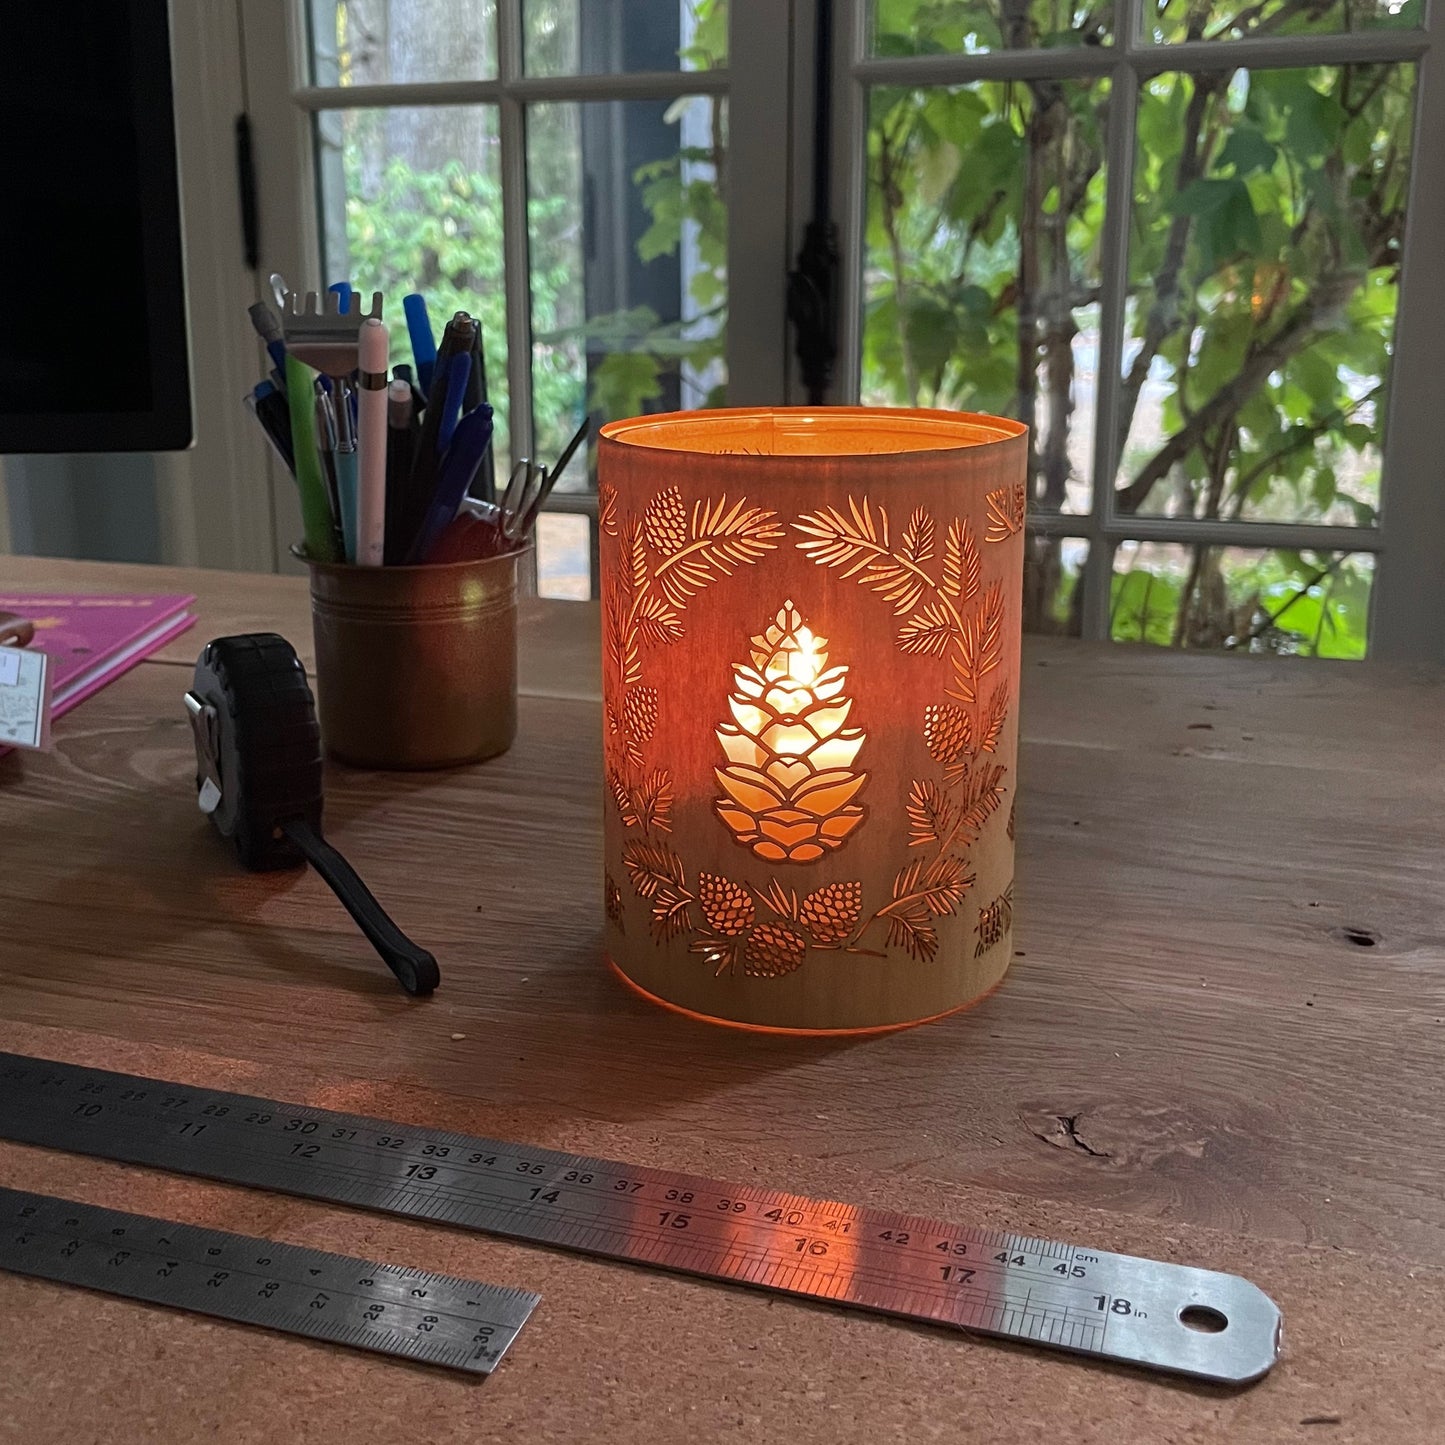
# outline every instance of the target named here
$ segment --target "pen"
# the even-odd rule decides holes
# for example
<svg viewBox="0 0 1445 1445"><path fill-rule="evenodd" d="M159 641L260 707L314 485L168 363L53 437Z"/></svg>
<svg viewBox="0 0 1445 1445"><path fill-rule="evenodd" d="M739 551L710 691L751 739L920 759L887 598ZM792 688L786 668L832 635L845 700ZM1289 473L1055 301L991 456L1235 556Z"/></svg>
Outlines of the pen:
<svg viewBox="0 0 1445 1445"><path fill-rule="evenodd" d="M448 365L446 393L437 434L436 447L439 454L444 454L450 446L463 406L463 400L471 368L471 353L462 353L452 358Z"/></svg>
<svg viewBox="0 0 1445 1445"><path fill-rule="evenodd" d="M435 364L438 354L424 299L418 292L404 296L403 305L418 378L423 393L430 395Z"/></svg>
<svg viewBox="0 0 1445 1445"><path fill-rule="evenodd" d="M399 363L393 367L393 377L406 383L410 389L415 408L419 411L425 407L425 397L416 384L413 368L409 364Z"/></svg>
<svg viewBox="0 0 1445 1445"><path fill-rule="evenodd" d="M387 459L388 451L388 334L382 321L370 317L362 322L359 338L359 386L358 399L359 483L354 561L362 565L381 565L384 558Z"/></svg>
<svg viewBox="0 0 1445 1445"><path fill-rule="evenodd" d="M264 381L243 399L245 406L262 428L274 452L289 472L294 473L294 458L291 447L290 427L285 394L277 389L270 381Z"/></svg>
<svg viewBox="0 0 1445 1445"><path fill-rule="evenodd" d="M334 459L340 519L346 560L351 564L357 562L359 498L359 462L355 432L353 424L349 383L338 380L336 397L337 443Z"/></svg>
<svg viewBox="0 0 1445 1445"><path fill-rule="evenodd" d="M316 447L315 414L313 383L315 372L288 352L286 364L287 394L296 477L301 506L305 543L308 556L316 561L331 562L338 560L332 515Z"/></svg>
<svg viewBox="0 0 1445 1445"><path fill-rule="evenodd" d="M426 563L440 537L456 516L468 489L490 446L493 432L493 411L489 405L483 404L469 412L458 424L441 469L435 495L408 559L415 563Z"/></svg>
<svg viewBox="0 0 1445 1445"><path fill-rule="evenodd" d="M384 559L388 565L398 564L404 560L400 544L407 486L411 469L416 426L410 384L402 379L392 382L387 395L388 428L386 453Z"/></svg>
<svg viewBox="0 0 1445 1445"><path fill-rule="evenodd" d="M285 391L284 376L287 355L282 329L278 318L265 304L257 302L247 310L254 328L262 340L274 366L283 378L280 390Z"/></svg>
<svg viewBox="0 0 1445 1445"><path fill-rule="evenodd" d="M410 425L414 409L413 400L413 391L409 381L398 377L390 385L387 392L387 408L388 428L407 429Z"/></svg>
<svg viewBox="0 0 1445 1445"><path fill-rule="evenodd" d="M341 513L335 456L337 439L336 420L330 392L325 389L327 382L323 377L322 389L316 393L315 406L317 443L334 529L340 523Z"/></svg>
<svg viewBox="0 0 1445 1445"><path fill-rule="evenodd" d="M413 452L411 472L406 485L401 511L403 532L396 540L398 555L404 558L411 556L422 525L428 515L435 492L440 459L438 443L446 413L446 401L454 362L465 353L469 353L475 324L466 313L459 312L447 325L439 348L426 408ZM462 374L458 395L466 382Z"/></svg>

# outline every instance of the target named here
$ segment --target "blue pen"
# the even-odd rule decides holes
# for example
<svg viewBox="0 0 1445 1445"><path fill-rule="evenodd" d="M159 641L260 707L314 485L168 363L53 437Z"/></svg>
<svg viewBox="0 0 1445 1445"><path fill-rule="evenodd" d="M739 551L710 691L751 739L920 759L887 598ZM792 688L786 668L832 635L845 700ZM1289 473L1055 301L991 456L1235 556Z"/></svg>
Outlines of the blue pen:
<svg viewBox="0 0 1445 1445"><path fill-rule="evenodd" d="M353 292L349 282L342 282L334 283L328 287L329 291L338 295L339 299L339 314L345 315L349 312L351 299Z"/></svg>
<svg viewBox="0 0 1445 1445"><path fill-rule="evenodd" d="M437 349L424 298L417 292L404 297L403 306L421 390L424 395L429 395L437 353Z"/></svg>
<svg viewBox="0 0 1445 1445"><path fill-rule="evenodd" d="M493 412L489 405L481 404L465 415L456 426L428 512L407 560L412 563L424 563L441 536L456 515L477 472L490 449L493 432Z"/></svg>
<svg viewBox="0 0 1445 1445"><path fill-rule="evenodd" d="M453 356L446 364L446 388L436 441L436 451L439 456L444 455L451 445L462 409L466 386L471 366L471 355L463 353Z"/></svg>
<svg viewBox="0 0 1445 1445"><path fill-rule="evenodd" d="M285 391L286 350L281 324L273 312L263 303L256 303L249 308L248 312L254 328L263 342L274 367L279 390Z"/></svg>

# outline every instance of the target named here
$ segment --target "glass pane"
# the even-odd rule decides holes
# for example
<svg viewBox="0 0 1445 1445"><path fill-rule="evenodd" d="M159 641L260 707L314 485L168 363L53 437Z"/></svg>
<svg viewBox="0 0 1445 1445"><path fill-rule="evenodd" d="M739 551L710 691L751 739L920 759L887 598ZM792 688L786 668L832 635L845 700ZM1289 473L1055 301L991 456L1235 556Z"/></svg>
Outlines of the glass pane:
<svg viewBox="0 0 1445 1445"><path fill-rule="evenodd" d="M1116 550L1113 572L1110 628L1112 639L1183 648L1232 649L1261 653L1358 659L1365 656L1370 595L1375 561L1371 554L1225 548L1186 545L1124 542Z"/></svg>
<svg viewBox="0 0 1445 1445"><path fill-rule="evenodd" d="M869 9L870 50L874 55L891 56L944 53L974 54L1000 50L1112 43L1114 0L1075 0L1061 5L1055 0L1027 0L1011 4L993 0L872 0Z"/></svg>
<svg viewBox="0 0 1445 1445"><path fill-rule="evenodd" d="M543 512L538 516L535 534L538 596L586 601L592 596L591 519L584 515Z"/></svg>
<svg viewBox="0 0 1445 1445"><path fill-rule="evenodd" d="M1006 414L1029 423L1033 505L1052 511L1089 511L1094 390L1098 351L1099 237L1105 203L1104 127L1109 89L1104 79L1082 79L1039 86L990 82L964 88L876 89L870 95L862 392L867 403L930 406Z"/></svg>
<svg viewBox="0 0 1445 1445"><path fill-rule="evenodd" d="M1085 539L1048 537L1032 534L1027 536L1024 564L1023 627L1025 631L1060 636L1081 636L1080 583L1090 545Z"/></svg>
<svg viewBox="0 0 1445 1445"><path fill-rule="evenodd" d="M677 100L547 104L529 109L527 130L535 430L540 460L555 458L585 413L597 422L648 412L719 405L725 400L726 246L725 112L722 100L694 96ZM587 468L574 464L558 485L562 492L588 487Z"/></svg>
<svg viewBox="0 0 1445 1445"><path fill-rule="evenodd" d="M309 0L313 84L324 86L492 79L497 75L495 0Z"/></svg>
<svg viewBox="0 0 1445 1445"><path fill-rule="evenodd" d="M552 75L712 69L726 66L728 58L728 0L523 0L525 67L530 75Z"/></svg>
<svg viewBox="0 0 1445 1445"><path fill-rule="evenodd" d="M481 321L490 400L495 410L494 447L500 472L510 464L505 357L505 315L497 115L493 107L350 108L317 115L317 145L325 275L332 281L349 280L361 291L383 290L393 363L412 360L401 298L411 290L424 294L436 335L456 310L465 309Z"/></svg>
<svg viewBox="0 0 1445 1445"><path fill-rule="evenodd" d="M1383 28L1418 29L1423 15L1423 0L1156 0L1154 5L1145 5L1141 23L1144 39L1159 42L1228 39L1266 35L1275 36L1348 32Z"/></svg>
<svg viewBox="0 0 1445 1445"><path fill-rule="evenodd" d="M1381 449L1398 293L1398 270L1405 217L1415 70L1410 65L1361 65L1336 68L1156 76L1142 87L1134 197L1117 510L1134 514L1371 524L1379 507Z"/></svg>

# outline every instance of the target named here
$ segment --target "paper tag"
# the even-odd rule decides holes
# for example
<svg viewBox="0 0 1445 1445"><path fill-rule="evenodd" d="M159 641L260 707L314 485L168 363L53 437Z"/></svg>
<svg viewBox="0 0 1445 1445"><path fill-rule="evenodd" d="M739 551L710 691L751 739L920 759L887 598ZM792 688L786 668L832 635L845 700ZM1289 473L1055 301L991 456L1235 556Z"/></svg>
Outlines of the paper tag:
<svg viewBox="0 0 1445 1445"><path fill-rule="evenodd" d="M51 680L48 655L42 650L0 646L0 745L43 750L50 744Z"/></svg>

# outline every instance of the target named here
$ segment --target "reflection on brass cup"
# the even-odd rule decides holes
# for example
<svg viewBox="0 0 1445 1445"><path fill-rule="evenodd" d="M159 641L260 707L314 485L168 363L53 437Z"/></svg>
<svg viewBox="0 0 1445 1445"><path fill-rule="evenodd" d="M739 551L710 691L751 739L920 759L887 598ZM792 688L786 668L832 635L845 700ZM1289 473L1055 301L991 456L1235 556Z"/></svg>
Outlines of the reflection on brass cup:
<svg viewBox="0 0 1445 1445"><path fill-rule="evenodd" d="M441 565L369 567L317 563L296 552L309 568L316 664L315 683L323 741L331 757L356 766L381 769L430 769L475 762L503 753L515 738L517 714L517 567L527 548L504 555Z"/></svg>

